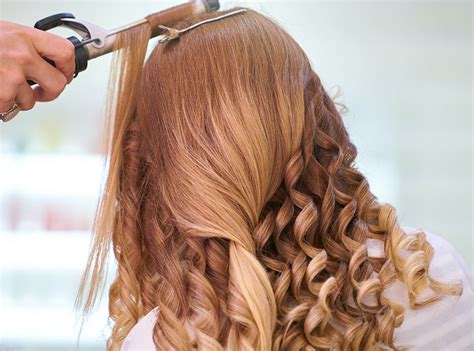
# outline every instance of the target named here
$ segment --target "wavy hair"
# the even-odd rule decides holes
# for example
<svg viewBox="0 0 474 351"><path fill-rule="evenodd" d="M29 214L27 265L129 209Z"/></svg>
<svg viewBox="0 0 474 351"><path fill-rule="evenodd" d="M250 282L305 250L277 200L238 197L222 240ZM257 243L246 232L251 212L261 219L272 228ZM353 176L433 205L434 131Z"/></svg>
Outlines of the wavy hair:
<svg viewBox="0 0 474 351"><path fill-rule="evenodd" d="M154 343L159 350L235 350L396 349L393 332L403 321L403 307L384 296L384 291L397 279L407 287L411 309L424 307L449 294L461 295L462 286L435 280L427 273L433 252L422 230L410 236L400 228L394 207L376 200L364 175L355 166L356 148L350 139L340 115L300 46L277 23L248 8L246 13L195 28L176 40L156 46L143 67L150 25L146 24L122 35L120 44L123 48L115 60L108 114L111 121L110 165L103 198L96 217L94 244L76 303L89 312L104 278L104 268L111 241L119 269L109 292L109 312L114 324L107 350L119 350L125 337L142 316L158 305L160 310L153 334ZM183 28L200 20L222 14L227 10L191 17L176 24L174 28ZM383 244L385 256L370 257L366 246L370 239ZM435 292L423 300L421 293L427 289Z"/></svg>

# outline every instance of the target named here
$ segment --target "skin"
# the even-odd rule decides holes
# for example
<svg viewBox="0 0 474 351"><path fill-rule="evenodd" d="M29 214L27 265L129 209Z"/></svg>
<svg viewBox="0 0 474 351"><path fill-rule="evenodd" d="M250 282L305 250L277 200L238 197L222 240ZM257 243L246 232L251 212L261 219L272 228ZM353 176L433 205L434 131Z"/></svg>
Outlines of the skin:
<svg viewBox="0 0 474 351"><path fill-rule="evenodd" d="M43 102L51 101L57 98L71 81L75 70L74 47L72 43L66 39L57 35L29 27L5 21L0 21L0 112L7 111L16 102L21 110L31 110L37 101ZM55 62L55 67L46 62L42 57L47 57ZM28 78L38 83L32 87L27 83Z"/></svg>

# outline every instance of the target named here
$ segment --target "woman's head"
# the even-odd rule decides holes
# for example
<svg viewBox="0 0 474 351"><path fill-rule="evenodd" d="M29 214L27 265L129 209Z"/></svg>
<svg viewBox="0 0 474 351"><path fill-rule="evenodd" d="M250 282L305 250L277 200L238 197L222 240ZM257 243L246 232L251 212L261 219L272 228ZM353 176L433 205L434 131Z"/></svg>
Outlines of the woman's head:
<svg viewBox="0 0 474 351"><path fill-rule="evenodd" d="M354 165L357 150L349 138L341 118L302 49L281 27L261 14L249 9L244 13L202 25L167 43L157 44L142 70L140 63L144 56L144 41L150 33L147 26L124 38L125 54L119 61L118 96L110 111L114 124L109 177L103 204L98 212L95 249L90 261L93 289L100 277L110 233L118 266L118 274L110 290L110 314L115 323L109 347L116 350L139 318L158 304L161 311L154 331L155 343L161 348L190 349L193 343L201 349L270 350L312 348L358 348L393 347L393 329L401 323L402 308L383 298L382 291L398 276L408 286L413 307L434 301L418 301L419 293L428 285L438 292L448 292L448 287L429 279L427 272L431 251L422 234L407 241L390 205L378 203L365 178ZM385 242L385 257L369 258L366 245L368 237ZM174 25L179 29L224 12L191 17ZM404 249L415 250L414 259L405 260L400 253ZM92 289L88 302L95 296Z"/></svg>
<svg viewBox="0 0 474 351"><path fill-rule="evenodd" d="M144 153L156 161L156 177L161 177L159 187L171 197L178 196L186 189L194 194L189 206L201 196L207 198L212 194L200 193L210 185L199 183L209 181L217 195L227 197L242 207L249 224L255 225L261 209L279 184L288 161L301 145L305 112L304 97L305 86L311 76L311 69L306 55L293 39L276 24L256 12L250 11L203 25L182 35L179 40L158 44L148 59L143 71L136 120L138 128L144 131ZM178 23L177 28L186 27L202 19L217 16L212 13ZM183 207L176 198L169 198L177 214Z"/></svg>

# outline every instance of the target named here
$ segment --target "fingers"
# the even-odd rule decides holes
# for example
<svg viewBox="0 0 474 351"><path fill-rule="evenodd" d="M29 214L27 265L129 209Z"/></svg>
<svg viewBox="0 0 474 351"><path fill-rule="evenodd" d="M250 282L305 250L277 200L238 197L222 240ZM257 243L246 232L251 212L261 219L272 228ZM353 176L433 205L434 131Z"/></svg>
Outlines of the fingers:
<svg viewBox="0 0 474 351"><path fill-rule="evenodd" d="M27 72L22 72L20 67L16 68L12 68L1 77L4 84L0 90L0 112L4 112L10 109L16 101L21 110L30 110L34 106L36 101L50 101L56 99L64 89L67 83L66 77L52 66L38 56L35 63L28 66ZM32 79L40 85L32 89L27 82L26 79Z"/></svg>
<svg viewBox="0 0 474 351"><path fill-rule="evenodd" d="M5 71L2 75L2 85L0 91L0 112L5 112L9 110L13 105L15 101L19 87L25 82L23 72L19 69L10 69L12 70Z"/></svg>
<svg viewBox="0 0 474 351"><path fill-rule="evenodd" d="M66 39L53 34L41 31L24 26L0 20L0 112L7 112L16 102L22 110L32 109L36 101L50 101L56 98L63 91L66 84L71 81L75 69L74 50L73 44ZM26 79L32 79L40 85L33 89L27 84ZM43 57L47 58L55 62L56 67L49 64Z"/></svg>
<svg viewBox="0 0 474 351"><path fill-rule="evenodd" d="M75 69L75 56L74 45L69 40L54 34L36 29L30 27L29 35L34 47L40 56L46 57L55 62L56 67L67 79L68 84L72 80Z"/></svg>
<svg viewBox="0 0 474 351"><path fill-rule="evenodd" d="M27 78L36 82L39 86L35 87L33 90L35 100L43 102L56 99L64 89L68 81L64 75L54 67L38 56L34 61L35 62L27 67L26 68L25 74Z"/></svg>
<svg viewBox="0 0 474 351"><path fill-rule="evenodd" d="M25 83L21 84L18 90L18 94L15 99L15 100L17 104L23 112L24 111L29 110L33 108L36 102L36 101L33 90L26 81Z"/></svg>

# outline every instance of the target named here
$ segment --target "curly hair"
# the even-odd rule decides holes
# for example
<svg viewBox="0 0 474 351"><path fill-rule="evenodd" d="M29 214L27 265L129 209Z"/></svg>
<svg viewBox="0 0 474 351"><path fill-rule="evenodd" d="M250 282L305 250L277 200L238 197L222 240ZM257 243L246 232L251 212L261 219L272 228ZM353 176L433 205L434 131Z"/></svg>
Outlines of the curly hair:
<svg viewBox="0 0 474 351"><path fill-rule="evenodd" d="M411 308L420 308L431 304L446 295L461 295L462 286L433 280L428 271L433 252L422 230L410 236L402 230L392 206L378 201L371 191L367 180L355 165L357 151L350 139L339 112L300 46L277 23L248 8L247 13L193 29L177 41L157 45L142 68L150 25L145 24L121 36L122 49L113 68L116 76L112 83L109 116L113 123L108 178L95 223L95 242L76 303L82 304L87 281L92 282L84 305L87 312L94 303L99 285L103 280L106 257L111 241L119 269L109 292L109 312L114 324L107 350L119 350L125 337L142 316L158 305L160 313L153 331L154 343L159 350L235 350L396 349L394 331L403 321L404 307L384 297L384 291L397 279L407 287ZM367 246L370 239L383 244L385 256L369 257ZM221 11L189 18L176 24L176 29L228 11ZM425 289L433 293L427 297L421 297Z"/></svg>

